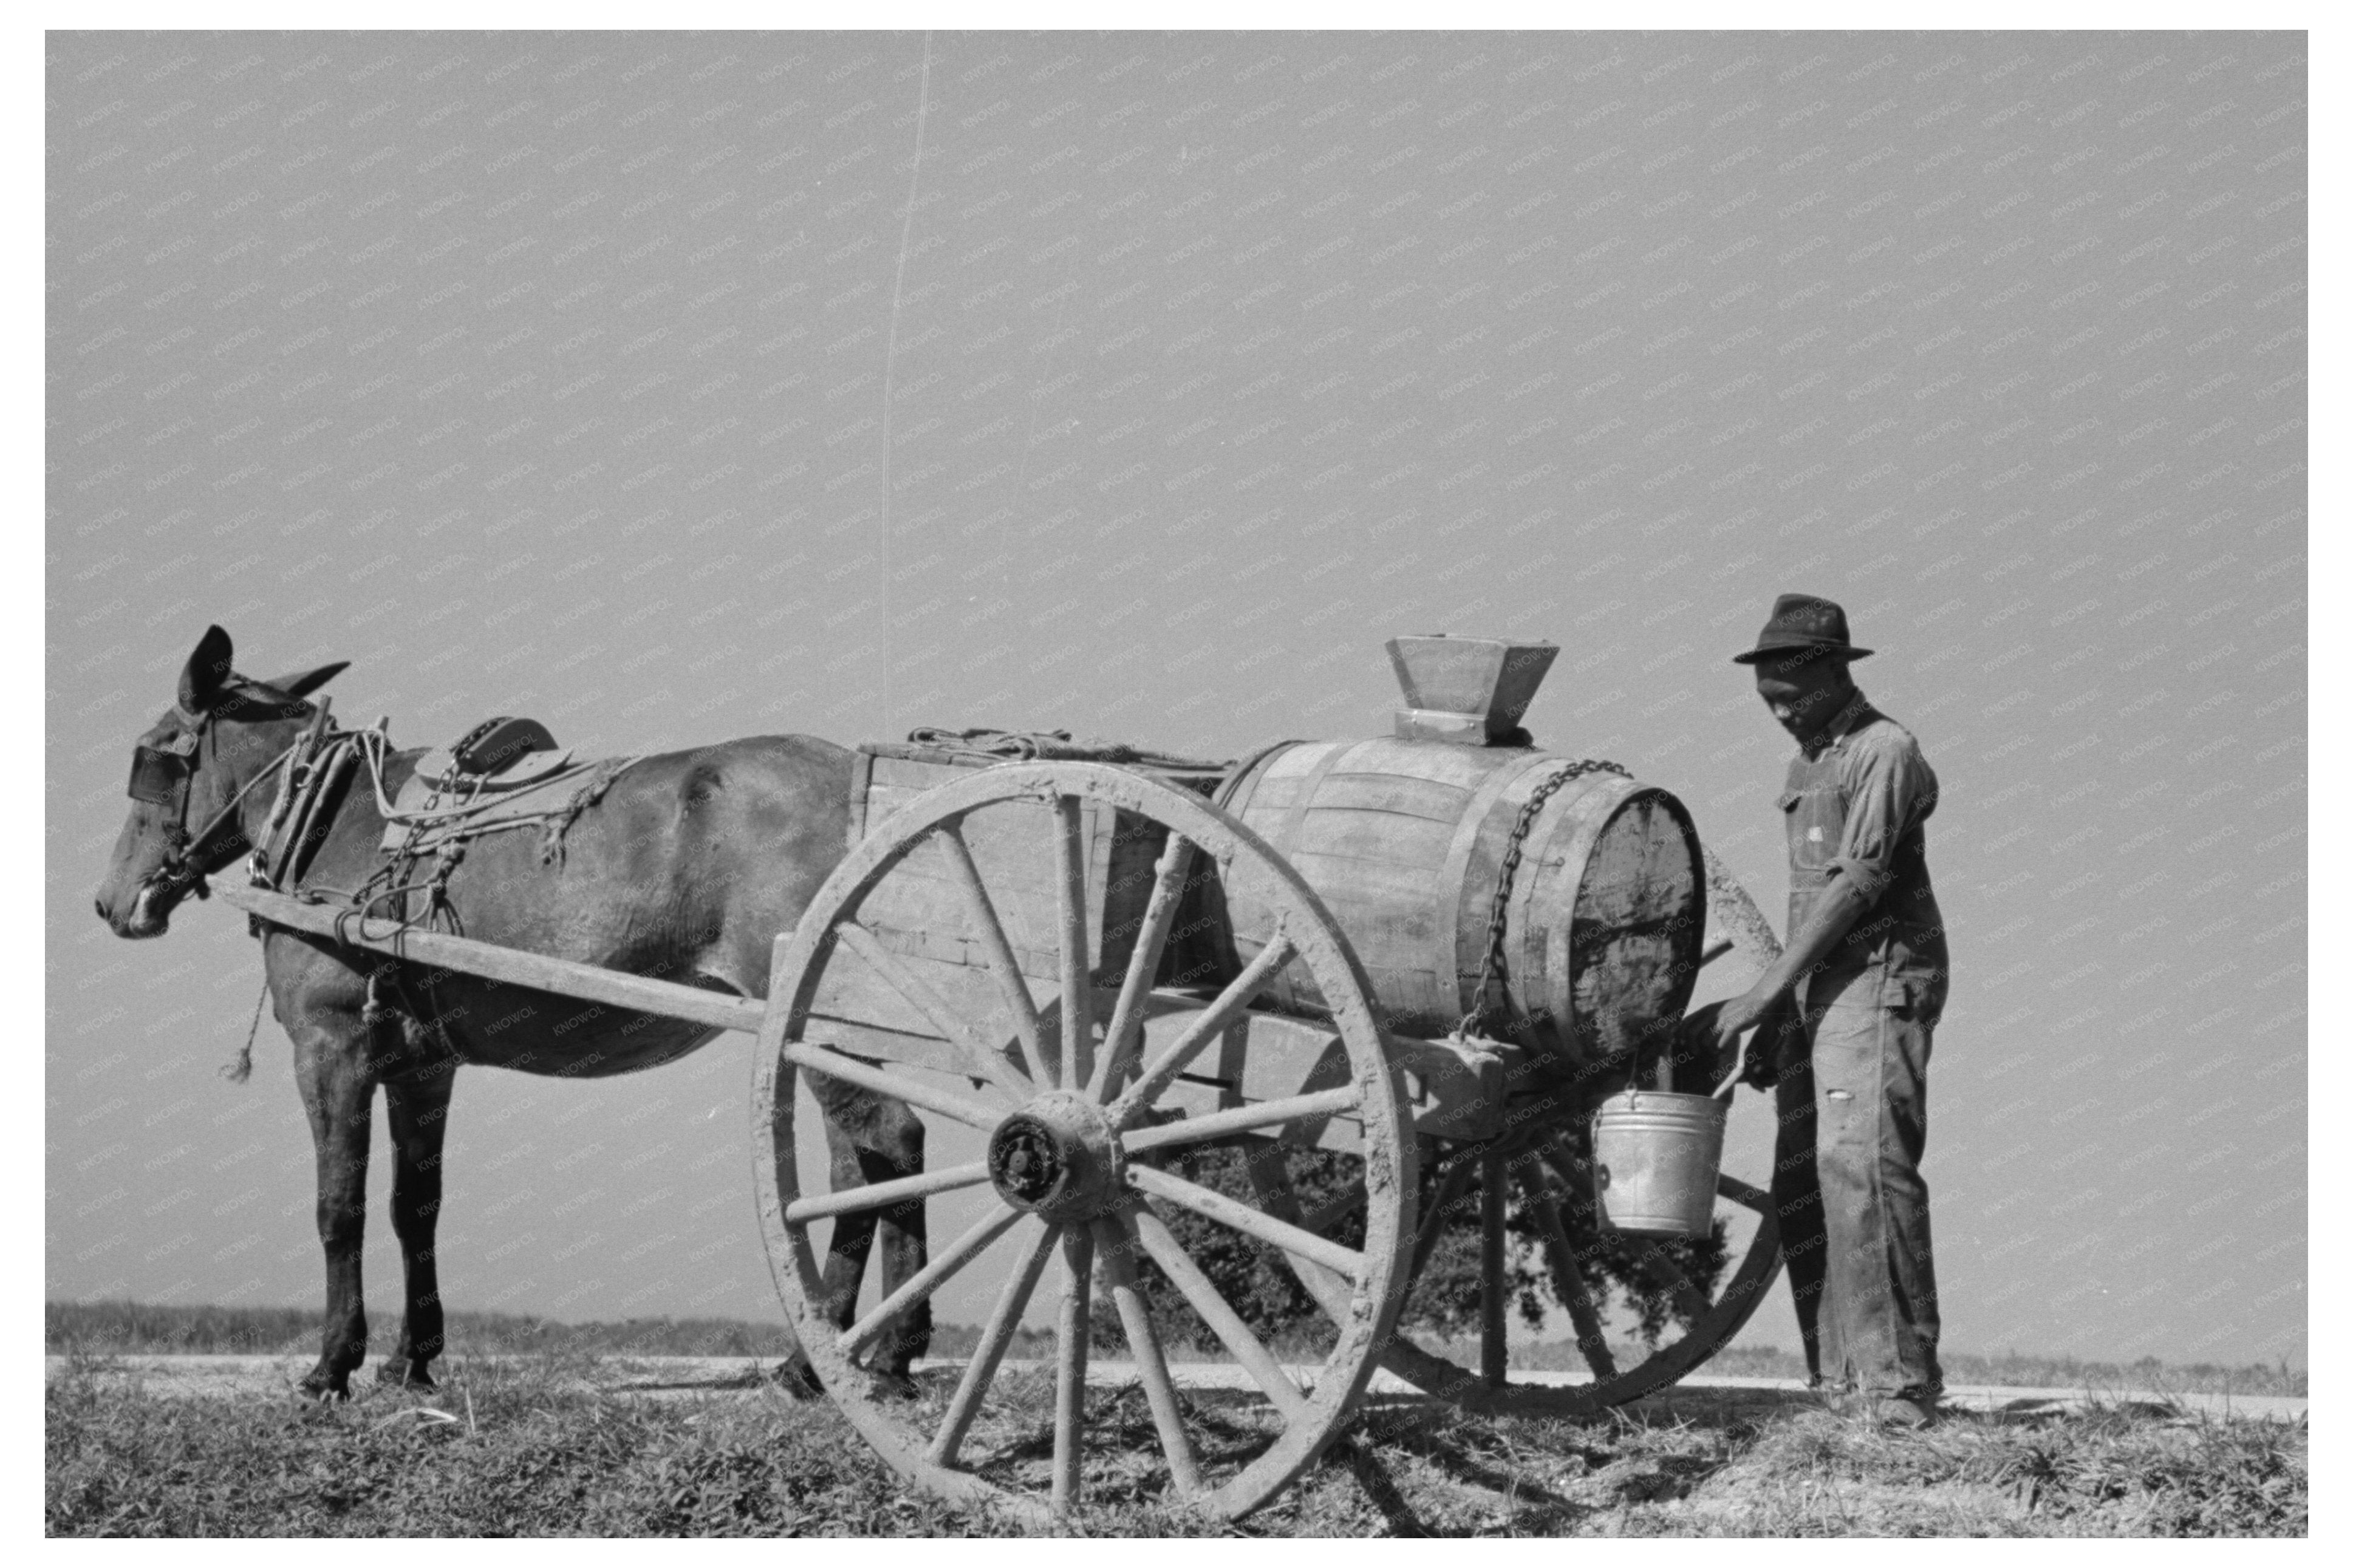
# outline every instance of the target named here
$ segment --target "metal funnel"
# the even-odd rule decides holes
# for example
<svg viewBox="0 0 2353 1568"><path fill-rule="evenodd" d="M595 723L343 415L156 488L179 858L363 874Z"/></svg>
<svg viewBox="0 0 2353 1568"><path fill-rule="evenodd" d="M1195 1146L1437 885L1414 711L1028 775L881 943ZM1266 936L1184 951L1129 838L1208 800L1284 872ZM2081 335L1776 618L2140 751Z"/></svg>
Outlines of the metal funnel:
<svg viewBox="0 0 2353 1568"><path fill-rule="evenodd" d="M1498 744L1513 735L1558 652L1556 644L1434 635L1395 637L1387 643L1408 707L1398 714L1396 732L1405 738L1441 740L1472 745Z"/></svg>

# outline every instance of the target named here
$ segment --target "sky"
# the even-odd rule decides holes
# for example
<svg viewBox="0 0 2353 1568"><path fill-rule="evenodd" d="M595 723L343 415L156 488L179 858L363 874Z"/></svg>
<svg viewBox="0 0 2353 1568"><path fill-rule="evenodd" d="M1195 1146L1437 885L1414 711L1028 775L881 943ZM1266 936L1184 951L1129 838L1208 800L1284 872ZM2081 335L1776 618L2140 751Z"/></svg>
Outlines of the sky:
<svg viewBox="0 0 2353 1568"><path fill-rule="evenodd" d="M1551 750L1618 761L1687 802L1705 839L1778 920L1786 884L1774 805L1788 745L1730 660L1787 590L1845 604L1872 700L1915 731L1944 786L1928 846L1956 973L1932 1067L1927 1163L1948 1349L2301 1363L2306 1345L2305 38L2297 34L941 35L49 35L47 162L46 1289L50 1298L315 1304L322 1293L307 1131L273 1022L243 1088L216 1077L253 1020L259 956L229 910L190 905L159 942L119 942L90 908L123 814L126 756L208 622L227 626L257 677L343 658L336 713L424 746L495 713L531 713L587 753L644 752L764 732L895 740L917 724L1052 727L1196 755L1238 757L1271 740L1383 734L1399 700L1381 643L1413 631L1554 639L1563 649L1525 723ZM750 1196L747 1041L733 1037L653 1075L590 1084L469 1071L452 1110L439 1254L449 1304L567 1317L776 1314ZM398 1310L379 1158L367 1264L380 1324ZM1778 1298L1746 1336L1795 1343Z"/></svg>

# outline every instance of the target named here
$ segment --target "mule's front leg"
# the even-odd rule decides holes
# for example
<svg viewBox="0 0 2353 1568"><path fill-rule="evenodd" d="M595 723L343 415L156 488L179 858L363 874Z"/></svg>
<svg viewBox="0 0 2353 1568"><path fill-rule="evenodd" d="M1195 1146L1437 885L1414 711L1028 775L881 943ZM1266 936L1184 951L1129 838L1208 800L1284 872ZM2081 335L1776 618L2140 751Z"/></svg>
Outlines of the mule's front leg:
<svg viewBox="0 0 2353 1568"><path fill-rule="evenodd" d="M436 1386L428 1366L443 1351L443 1318L434 1247L437 1218L441 1198L441 1158L455 1068L446 1064L422 1078L385 1082L388 1125L396 1156L390 1216L402 1250L404 1271L404 1315L398 1342L377 1373L381 1382L427 1388Z"/></svg>
<svg viewBox="0 0 2353 1568"><path fill-rule="evenodd" d="M326 1265L326 1306L320 1362L301 1382L303 1391L321 1397L348 1398L350 1375L364 1360L368 1334L362 1280L365 1189L375 1079L367 1064L364 1027L353 1017L349 1033L326 1026L305 1026L295 1029L297 1077L314 1137L317 1190L316 1221Z"/></svg>

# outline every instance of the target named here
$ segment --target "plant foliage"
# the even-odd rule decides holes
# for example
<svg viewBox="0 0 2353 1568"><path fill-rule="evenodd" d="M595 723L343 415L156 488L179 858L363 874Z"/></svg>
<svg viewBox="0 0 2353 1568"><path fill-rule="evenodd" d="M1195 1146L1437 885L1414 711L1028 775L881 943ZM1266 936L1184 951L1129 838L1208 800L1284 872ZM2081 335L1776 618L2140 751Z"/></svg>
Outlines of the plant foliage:
<svg viewBox="0 0 2353 1568"><path fill-rule="evenodd" d="M1710 1300L1728 1260L1721 1221L1707 1238L1665 1242L1599 1230L1589 1202L1535 1152L1522 1152L1514 1162L1514 1185L1532 1182L1552 1195L1588 1294L1599 1310L1618 1307L1644 1344L1654 1346L1673 1328L1688 1325L1663 1262ZM1240 1317L1268 1343L1319 1353L1332 1343L1331 1322L1284 1254L1217 1222L1164 1205L1168 1227ZM1168 1168L1185 1178L1282 1217L1297 1219L1362 1191L1361 1161L1355 1155L1253 1142L1242 1147L1192 1148ZM1402 1326L1442 1339L1477 1332L1482 1310L1482 1196L1475 1175L1451 1203L1403 1311ZM1538 1329L1563 1307L1534 1208L1516 1189L1506 1202L1505 1282L1510 1300L1525 1325ZM1213 1349L1216 1338L1149 1258L1136 1259L1156 1332L1170 1345ZM1114 1352L1125 1342L1111 1301L1099 1296L1092 1311L1096 1348ZM1417 1213L1426 1214L1440 1199L1448 1161L1425 1161ZM1365 1219L1360 1206L1332 1224L1324 1233L1345 1247L1362 1246ZM1576 1148L1564 1142L1561 1160L1575 1169Z"/></svg>

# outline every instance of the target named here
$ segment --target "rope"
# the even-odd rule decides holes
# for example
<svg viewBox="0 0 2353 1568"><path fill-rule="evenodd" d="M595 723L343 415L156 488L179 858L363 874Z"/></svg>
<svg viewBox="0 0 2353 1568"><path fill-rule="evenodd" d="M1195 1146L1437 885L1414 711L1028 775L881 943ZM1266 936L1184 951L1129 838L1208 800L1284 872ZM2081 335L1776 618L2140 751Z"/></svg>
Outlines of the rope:
<svg viewBox="0 0 2353 1568"><path fill-rule="evenodd" d="M408 834L355 889L289 887L288 893L315 906L336 904L337 939L348 943L343 922L381 919L393 922L392 937L420 927L464 934L448 887L472 840L497 832L535 827L542 831L541 864L561 863L565 835L583 812L596 805L639 758L607 759L560 805L486 823L467 818L490 807L482 780L461 778L433 783L423 808L403 812L393 805L384 775L390 751L387 718L364 730L332 731L304 764L303 783L332 786L364 762L379 814L387 825L406 825ZM385 1000L381 982L388 977L399 1008L437 1038L446 1058L458 1055L438 1005L420 1006L396 965L370 970L361 1016L371 1027L383 1024L396 1008ZM308 826L298 826L279 872L292 870ZM241 1082L249 1072L251 1036L244 1052L224 1073ZM313 799L294 814L299 825L324 802ZM434 861L430 873L419 879L412 869L429 854ZM258 853L253 876L259 885L271 885ZM422 916L410 913L410 894L425 894ZM466 739L478 739L489 727L480 725ZM252 934L262 935L262 922L256 919Z"/></svg>
<svg viewBox="0 0 2353 1568"><path fill-rule="evenodd" d="M564 838L583 811L599 803L618 778L640 759L632 757L615 763L604 763L602 774L580 787L564 807L543 819L541 865L562 865L565 859ZM523 825L530 819L517 818L512 823L497 826Z"/></svg>
<svg viewBox="0 0 2353 1568"><path fill-rule="evenodd" d="M1051 760L1082 761L1158 768L1214 772L1226 768L1224 761L1206 761L1157 752L1121 743L1075 741L1068 731L1012 731L986 728L954 730L938 727L920 727L909 732L908 743L991 762Z"/></svg>
<svg viewBox="0 0 2353 1568"><path fill-rule="evenodd" d="M252 1053L263 1005L269 995L268 981L265 977L244 1046L229 1062L218 1069L220 1076L232 1084L241 1085L248 1080L251 1070Z"/></svg>

